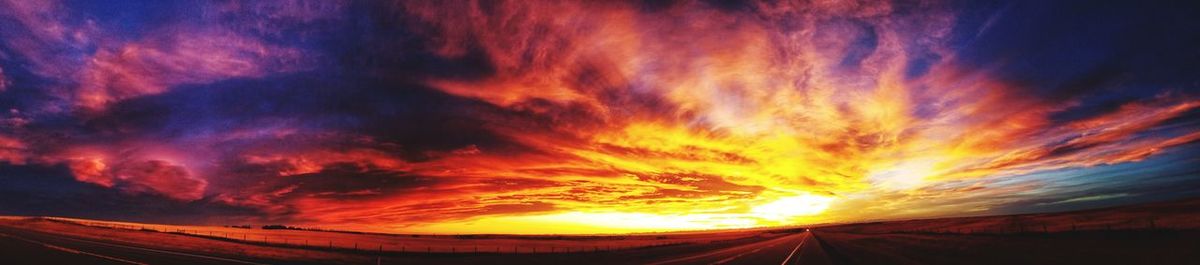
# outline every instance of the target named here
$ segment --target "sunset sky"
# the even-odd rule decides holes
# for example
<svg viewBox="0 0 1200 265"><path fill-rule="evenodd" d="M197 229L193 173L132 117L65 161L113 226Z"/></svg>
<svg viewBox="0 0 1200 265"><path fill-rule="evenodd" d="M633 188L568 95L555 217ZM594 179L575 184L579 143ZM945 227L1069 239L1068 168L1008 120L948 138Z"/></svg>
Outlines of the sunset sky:
<svg viewBox="0 0 1200 265"><path fill-rule="evenodd" d="M1058 211L1200 196L1200 8L1185 6L1038 1L759 1L52 1L0 0L0 214L59 216L183 224L281 224L338 229L414 233L612 233L708 229Z"/></svg>

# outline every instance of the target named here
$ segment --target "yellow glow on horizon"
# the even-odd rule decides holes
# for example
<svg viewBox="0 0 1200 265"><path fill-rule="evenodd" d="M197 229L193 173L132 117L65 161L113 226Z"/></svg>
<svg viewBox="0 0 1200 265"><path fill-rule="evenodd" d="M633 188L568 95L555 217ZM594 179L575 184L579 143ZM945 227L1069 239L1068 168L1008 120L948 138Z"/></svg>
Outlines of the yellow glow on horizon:
<svg viewBox="0 0 1200 265"><path fill-rule="evenodd" d="M676 231L741 228L753 227L760 224L757 220L741 214L706 214L676 215L628 212L587 212L573 211L567 212L537 215L487 217L467 222L438 223L404 230L412 232L443 234L480 233L528 234L609 234Z"/></svg>
<svg viewBox="0 0 1200 265"><path fill-rule="evenodd" d="M603 234L728 229L773 226L794 225L803 220L812 221L814 217L820 216L834 201L833 197L810 194L771 199L766 203L754 206L745 212L715 213L670 214L643 212L599 211L573 211L534 215L504 216L487 217L465 222L438 223L413 229L404 229L411 232L446 234L480 233L535 234Z"/></svg>

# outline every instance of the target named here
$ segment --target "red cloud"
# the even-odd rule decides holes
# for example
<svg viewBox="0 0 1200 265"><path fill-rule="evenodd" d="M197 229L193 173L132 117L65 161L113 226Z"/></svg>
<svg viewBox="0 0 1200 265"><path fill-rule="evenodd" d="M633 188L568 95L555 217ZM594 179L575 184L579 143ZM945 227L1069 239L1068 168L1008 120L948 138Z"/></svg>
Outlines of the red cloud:
<svg viewBox="0 0 1200 265"><path fill-rule="evenodd" d="M131 184L127 191L143 193L158 193L175 199L191 201L203 197L204 190L207 183L203 180L191 177L187 169L182 166L159 160L128 161L114 167L111 173L117 178Z"/></svg>
<svg viewBox="0 0 1200 265"><path fill-rule="evenodd" d="M4 135L0 135L0 162L5 162L13 164L21 164L25 163L27 154L26 153L26 145L18 139L10 137Z"/></svg>
<svg viewBox="0 0 1200 265"><path fill-rule="evenodd" d="M342 150L337 151L331 150L308 150L285 153L265 155L243 155L243 160L249 164L271 166L278 169L277 175L282 176L315 173L321 171L327 166L333 164L351 164L364 168L374 168L395 171L408 171L412 168L407 162L399 158L381 151L361 148L360 149Z"/></svg>
<svg viewBox="0 0 1200 265"><path fill-rule="evenodd" d="M105 159L97 157L87 157L68 161L69 167L77 180L111 188L117 188L125 192L156 194L183 201L193 201L203 197L207 182L201 179L193 177L185 167L161 160L131 160L117 161L110 165L106 163Z"/></svg>
<svg viewBox="0 0 1200 265"><path fill-rule="evenodd" d="M99 158L84 158L70 161L69 166L76 180L111 188L115 184L115 179L107 172L108 166Z"/></svg>

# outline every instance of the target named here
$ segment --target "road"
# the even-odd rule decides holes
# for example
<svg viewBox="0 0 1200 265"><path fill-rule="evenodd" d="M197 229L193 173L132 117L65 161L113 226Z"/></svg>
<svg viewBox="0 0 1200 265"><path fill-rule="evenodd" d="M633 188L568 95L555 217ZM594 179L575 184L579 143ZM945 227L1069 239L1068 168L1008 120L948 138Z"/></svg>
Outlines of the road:
<svg viewBox="0 0 1200 265"><path fill-rule="evenodd" d="M4 264L119 264L127 265L134 264L236 264L240 265L255 264L265 264L260 261L251 261L206 255L194 253L187 253L96 241L4 227L0 227L0 260L4 260Z"/></svg>
<svg viewBox="0 0 1200 265"><path fill-rule="evenodd" d="M735 246L718 250L659 261L649 264L658 265L693 264L772 264L791 265L795 264L810 265L828 265L832 264L820 244L812 235L811 232L800 233L754 243Z"/></svg>

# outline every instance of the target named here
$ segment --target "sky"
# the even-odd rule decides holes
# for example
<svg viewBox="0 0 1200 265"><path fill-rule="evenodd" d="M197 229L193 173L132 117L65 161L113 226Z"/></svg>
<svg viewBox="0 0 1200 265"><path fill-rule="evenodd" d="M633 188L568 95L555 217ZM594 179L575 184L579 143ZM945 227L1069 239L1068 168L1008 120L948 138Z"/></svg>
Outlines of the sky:
<svg viewBox="0 0 1200 265"><path fill-rule="evenodd" d="M0 0L0 214L57 216L181 224L284 224L317 228L406 233L616 233L716 229L1076 210L1200 196L1200 26L1197 5L1069 1L114 1Z"/></svg>

